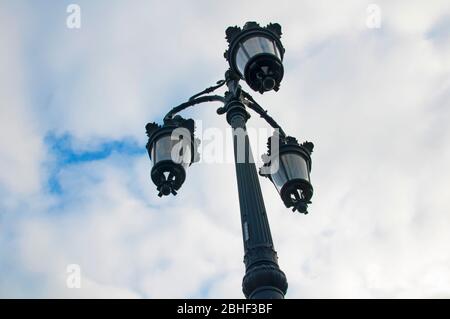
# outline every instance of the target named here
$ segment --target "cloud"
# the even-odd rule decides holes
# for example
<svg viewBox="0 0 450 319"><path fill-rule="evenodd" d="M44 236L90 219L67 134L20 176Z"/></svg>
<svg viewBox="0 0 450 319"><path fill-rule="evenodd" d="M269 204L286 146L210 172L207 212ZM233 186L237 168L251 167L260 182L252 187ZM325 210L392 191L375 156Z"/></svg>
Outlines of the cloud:
<svg viewBox="0 0 450 319"><path fill-rule="evenodd" d="M22 91L25 85L26 68L21 62L21 58L20 27L7 11L2 10L0 18L1 22L0 41L1 46L9 49L0 51L0 85L2 89L0 93L0 123L1 127L0 144L2 151L0 157L0 187L4 192L25 195L38 191L40 179L39 166L44 157L42 150L42 143L34 120L28 109L28 101ZM11 202L6 201L6 205Z"/></svg>

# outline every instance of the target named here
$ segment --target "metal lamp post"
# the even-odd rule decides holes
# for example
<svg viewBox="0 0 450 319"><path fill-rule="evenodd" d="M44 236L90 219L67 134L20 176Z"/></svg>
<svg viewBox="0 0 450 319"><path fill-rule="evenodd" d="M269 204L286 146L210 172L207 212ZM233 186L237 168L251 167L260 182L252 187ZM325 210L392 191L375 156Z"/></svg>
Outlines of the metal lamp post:
<svg viewBox="0 0 450 319"><path fill-rule="evenodd" d="M243 293L247 299L284 299L288 285L285 275L278 265L277 254L274 248L256 167L253 158L246 129L246 123L250 116L246 109L254 111L264 119L275 129L275 133L269 140L268 154L263 155L264 165L260 170L260 175L267 177L272 181L286 206L305 214L313 192L310 180L312 143L306 142L300 145L295 138L287 136L274 119L246 92L241 87L239 82L242 78L255 91L262 93L273 90L277 91L284 74L282 62L285 51L280 40L282 27L278 24L270 24L264 28L253 22L248 22L242 29L238 27L229 27L225 33L230 47L224 54L231 68L225 73L225 79L193 96L188 101L177 106L167 113L162 126L152 123L145 125L149 140L146 147L153 164L151 176L159 192L158 196L175 195L185 180L187 167L198 160L197 149L199 142L194 136L195 129L193 120L181 118L177 113L191 106L206 102L220 102L224 105L216 110L219 115L226 114L227 121L233 129L235 164L239 196L244 247L245 252L244 259L246 270L242 285ZM226 84L228 88L224 96L207 95Z"/></svg>

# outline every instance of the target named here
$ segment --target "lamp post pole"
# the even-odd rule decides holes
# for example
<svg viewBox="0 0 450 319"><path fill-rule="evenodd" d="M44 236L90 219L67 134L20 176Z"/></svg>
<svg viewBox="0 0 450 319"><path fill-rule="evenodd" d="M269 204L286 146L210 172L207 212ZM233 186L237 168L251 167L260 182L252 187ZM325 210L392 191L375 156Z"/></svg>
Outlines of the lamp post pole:
<svg viewBox="0 0 450 319"><path fill-rule="evenodd" d="M244 258L246 270L242 285L244 295L250 299L283 299L288 286L285 274L280 269L277 262L278 258L274 246L256 168L252 154L248 136L246 130L246 121L250 117L240 97L240 87L237 79L227 79L228 89L225 108L227 120L233 131L233 137L236 173L239 197L244 248L245 253Z"/></svg>

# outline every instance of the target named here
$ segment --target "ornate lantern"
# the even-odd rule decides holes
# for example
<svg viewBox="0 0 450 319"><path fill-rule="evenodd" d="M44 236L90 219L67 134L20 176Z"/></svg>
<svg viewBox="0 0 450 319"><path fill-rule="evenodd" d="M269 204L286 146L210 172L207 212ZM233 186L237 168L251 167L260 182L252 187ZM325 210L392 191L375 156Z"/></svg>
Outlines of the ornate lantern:
<svg viewBox="0 0 450 319"><path fill-rule="evenodd" d="M226 31L226 37L229 44L229 48L225 53L225 57L228 61L232 70L248 83L252 89L261 93L272 90L278 91L284 72L282 61L285 50L280 40L281 34L281 26L276 23L261 27L255 22L247 22L243 28L235 27L229 27Z"/></svg>

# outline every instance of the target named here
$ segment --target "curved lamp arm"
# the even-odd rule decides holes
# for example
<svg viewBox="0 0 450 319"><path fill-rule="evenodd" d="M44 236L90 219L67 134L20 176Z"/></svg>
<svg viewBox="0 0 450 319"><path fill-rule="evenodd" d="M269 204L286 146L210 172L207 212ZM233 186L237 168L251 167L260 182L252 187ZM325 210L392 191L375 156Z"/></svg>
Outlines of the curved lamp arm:
<svg viewBox="0 0 450 319"><path fill-rule="evenodd" d="M192 96L188 101L181 104L175 107L171 110L165 115L164 120L165 121L172 119L174 115L189 107L193 106L197 104L208 102L221 102L225 105L227 101L226 98L218 95L213 95L201 96L214 91L224 85L228 81L224 80L219 80L217 84L206 89ZM241 89L240 90L241 97L245 98L247 101L246 105L251 109L258 114L271 126L275 129L278 129L281 136L285 137L286 135L284 131L278 123L269 115L267 111L262 108L253 98L250 94ZM220 114L226 112L225 108L219 108L218 113Z"/></svg>
<svg viewBox="0 0 450 319"><path fill-rule="evenodd" d="M224 80L220 80L216 82L216 85L210 87L196 94L189 98L189 101L193 100L198 97L205 94L210 93L214 91L224 85L227 82Z"/></svg>
<svg viewBox="0 0 450 319"><path fill-rule="evenodd" d="M227 82L224 80L220 80L216 82L216 85L210 87L190 97L188 101L181 104L175 107L164 116L164 121L169 120L177 113L185 109L194 105L207 102L218 101L225 103L225 98L217 95L205 96L201 96L214 91L224 85Z"/></svg>

